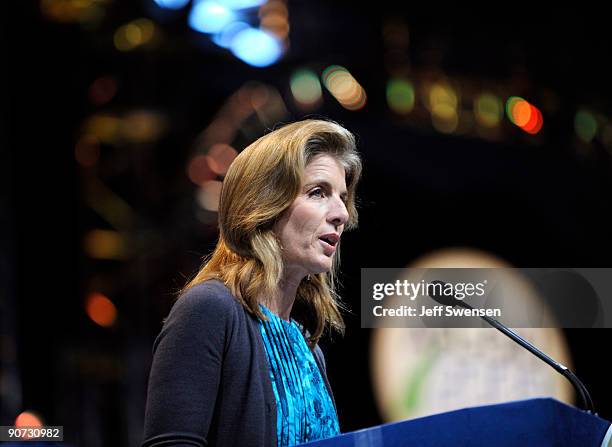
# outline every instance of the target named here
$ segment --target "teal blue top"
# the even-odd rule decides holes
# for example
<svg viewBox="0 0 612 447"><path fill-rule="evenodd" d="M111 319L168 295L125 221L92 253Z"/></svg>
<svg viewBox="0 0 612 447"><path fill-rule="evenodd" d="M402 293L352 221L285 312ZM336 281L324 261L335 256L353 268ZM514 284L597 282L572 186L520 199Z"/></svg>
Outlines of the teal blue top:
<svg viewBox="0 0 612 447"><path fill-rule="evenodd" d="M260 304L262 311L269 321L259 321L270 372L270 378L277 405L277 445L284 447L333 436L340 434L339 423L335 409L315 360L297 323L293 319L289 322L282 319Z"/></svg>

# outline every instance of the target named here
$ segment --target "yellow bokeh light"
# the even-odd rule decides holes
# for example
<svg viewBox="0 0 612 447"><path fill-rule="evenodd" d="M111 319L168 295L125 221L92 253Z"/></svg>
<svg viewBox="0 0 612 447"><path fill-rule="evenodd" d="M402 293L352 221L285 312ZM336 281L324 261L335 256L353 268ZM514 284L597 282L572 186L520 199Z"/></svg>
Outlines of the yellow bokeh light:
<svg viewBox="0 0 612 447"><path fill-rule="evenodd" d="M107 114L99 114L91 117L84 123L84 133L94 136L104 143L115 143L119 139L121 122L119 118L113 115Z"/></svg>
<svg viewBox="0 0 612 447"><path fill-rule="evenodd" d="M444 104L456 109L457 107L458 99L456 94L454 90L447 84L435 83L431 88L429 94L429 104L432 109L440 104Z"/></svg>
<svg viewBox="0 0 612 447"><path fill-rule="evenodd" d="M134 23L130 23L125 26L124 31L124 36L128 43L132 48L142 43L142 32L140 28Z"/></svg>
<svg viewBox="0 0 612 447"><path fill-rule="evenodd" d="M113 40L116 48L121 51L129 51L150 42L153 38L155 33L155 25L151 20L142 18L143 19L138 19L120 27L115 32Z"/></svg>
<svg viewBox="0 0 612 447"><path fill-rule="evenodd" d="M41 0L40 5L41 13L46 17L51 20L64 23L72 23L79 22L83 24L88 24L98 22L104 15L106 6L111 0Z"/></svg>
<svg viewBox="0 0 612 447"><path fill-rule="evenodd" d="M444 111L444 115L432 114L432 123L435 129L443 133L452 133L456 131L459 123L459 118L455 110L449 108L448 110ZM450 110L454 110L451 115Z"/></svg>
<svg viewBox="0 0 612 447"><path fill-rule="evenodd" d="M360 85L357 94L357 95L353 97L351 101L343 103L344 107L349 110L354 111L362 109L365 105L367 100L367 96L365 91Z"/></svg>
<svg viewBox="0 0 612 447"><path fill-rule="evenodd" d="M137 143L150 142L156 140L166 130L166 120L163 115L151 111L143 110L135 110L125 114L121 122L120 127L122 136L128 141Z"/></svg>
<svg viewBox="0 0 612 447"><path fill-rule="evenodd" d="M350 102L359 92L360 86L348 72L339 72L330 77L328 84L329 84L329 88L333 95L341 102Z"/></svg>
<svg viewBox="0 0 612 447"><path fill-rule="evenodd" d="M503 112L503 107L500 99L495 95L488 93L483 93L476 98L474 102L474 112L477 122L481 125L488 128L494 127L500 124Z"/></svg>
<svg viewBox="0 0 612 447"><path fill-rule="evenodd" d="M90 257L96 259L124 259L127 254L124 238L117 231L95 229L88 232L85 236L83 245L85 253Z"/></svg>
<svg viewBox="0 0 612 447"><path fill-rule="evenodd" d="M432 108L432 114L438 118L442 120L453 120L457 115L456 107L455 109L452 105L446 103L436 103Z"/></svg>

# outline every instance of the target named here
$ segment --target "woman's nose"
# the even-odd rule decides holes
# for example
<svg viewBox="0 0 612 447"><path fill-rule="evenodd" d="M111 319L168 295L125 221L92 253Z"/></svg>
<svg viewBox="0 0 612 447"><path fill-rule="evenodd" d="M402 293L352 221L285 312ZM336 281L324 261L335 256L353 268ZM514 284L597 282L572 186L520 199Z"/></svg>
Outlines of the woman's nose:
<svg viewBox="0 0 612 447"><path fill-rule="evenodd" d="M344 225L348 221L349 215L346 205L342 199L336 198L333 203L329 211L328 220L336 226Z"/></svg>

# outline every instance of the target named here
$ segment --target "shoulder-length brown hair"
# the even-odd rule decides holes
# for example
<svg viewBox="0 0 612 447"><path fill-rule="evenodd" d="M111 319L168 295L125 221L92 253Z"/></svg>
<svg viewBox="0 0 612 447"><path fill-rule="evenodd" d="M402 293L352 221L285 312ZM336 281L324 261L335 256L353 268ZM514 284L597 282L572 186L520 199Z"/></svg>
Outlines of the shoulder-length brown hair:
<svg viewBox="0 0 612 447"><path fill-rule="evenodd" d="M333 156L344 167L346 178L348 220L346 230L356 227L358 218L355 202L355 193L362 167L353 136L349 131L334 122L309 119L284 126L260 138L241 152L231 165L224 180L219 205L219 241L213 253L208 257L195 277L185 287L183 291L211 278L220 279L248 311L262 320L266 319L259 307L262 297L272 296L283 275L282 249L273 231L273 225L295 200L302 189L304 168L316 155L325 154ZM335 290L335 279L339 266L339 249L338 245L331 272L310 275L300 283L291 315L308 331L311 348L315 345L328 325L344 334L345 325L339 309L343 306Z"/></svg>

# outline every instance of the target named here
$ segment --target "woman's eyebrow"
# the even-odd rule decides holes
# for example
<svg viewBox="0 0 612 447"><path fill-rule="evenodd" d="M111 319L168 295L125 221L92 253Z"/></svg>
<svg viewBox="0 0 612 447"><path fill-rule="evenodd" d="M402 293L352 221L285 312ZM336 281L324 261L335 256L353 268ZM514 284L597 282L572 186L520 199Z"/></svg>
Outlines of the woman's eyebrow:
<svg viewBox="0 0 612 447"><path fill-rule="evenodd" d="M304 185L305 189L312 186L317 185L321 185L326 187L327 189L332 190L333 188L331 184L326 180L320 179L316 179L311 181ZM339 193L339 195L343 197L347 197L348 192L345 190Z"/></svg>

